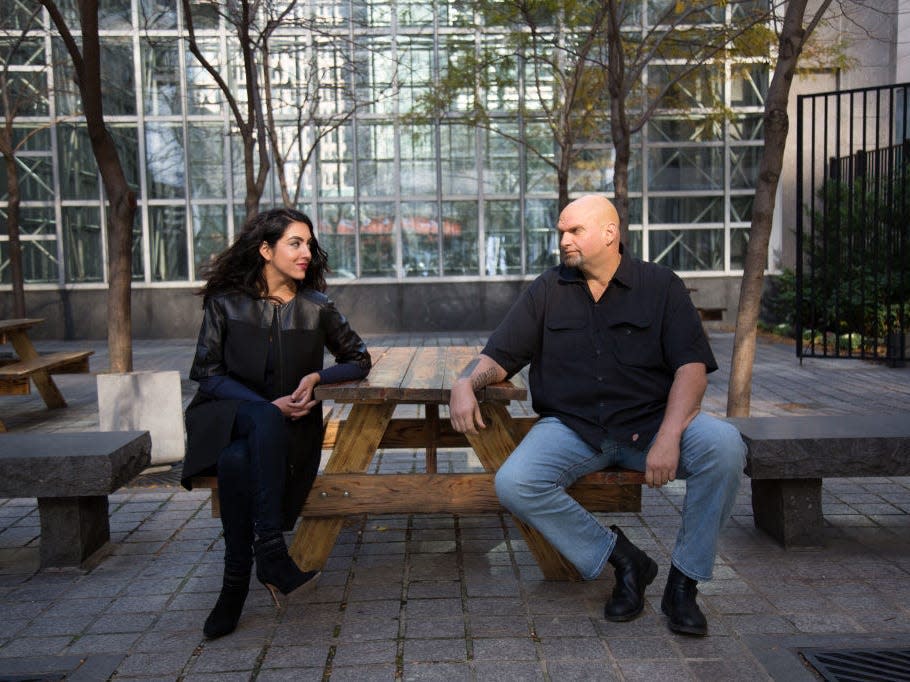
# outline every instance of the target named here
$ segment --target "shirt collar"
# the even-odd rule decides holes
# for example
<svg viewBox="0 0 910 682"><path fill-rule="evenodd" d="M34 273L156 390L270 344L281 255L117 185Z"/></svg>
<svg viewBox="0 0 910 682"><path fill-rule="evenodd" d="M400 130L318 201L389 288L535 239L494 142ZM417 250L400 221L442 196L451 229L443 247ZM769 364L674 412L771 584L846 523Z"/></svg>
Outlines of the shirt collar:
<svg viewBox="0 0 910 682"><path fill-rule="evenodd" d="M635 271L632 261L632 257L628 255L624 255L621 259L618 269L614 274L611 282L615 281L618 284L628 289L632 288L635 280ZM577 268L567 266L562 262L558 267L558 272L559 280L568 283L585 283L585 279L581 271Z"/></svg>

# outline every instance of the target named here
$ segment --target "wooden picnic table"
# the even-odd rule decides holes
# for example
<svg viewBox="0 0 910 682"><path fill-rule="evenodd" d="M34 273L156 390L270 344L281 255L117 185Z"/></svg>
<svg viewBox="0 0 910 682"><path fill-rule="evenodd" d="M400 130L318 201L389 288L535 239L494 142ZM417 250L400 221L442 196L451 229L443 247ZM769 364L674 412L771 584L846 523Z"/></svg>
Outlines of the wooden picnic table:
<svg viewBox="0 0 910 682"><path fill-rule="evenodd" d="M44 321L42 318L18 318L16 319L0 320L0 343L12 345L16 356L0 364L0 395L26 395L30 393L30 380L34 383L48 408L66 407L66 402L52 378L52 374L83 372L89 372L88 358L94 351L65 351L39 355L28 335L29 330ZM5 426L0 419L0 431L7 431Z"/></svg>
<svg viewBox="0 0 910 682"><path fill-rule="evenodd" d="M491 384L477 394L487 428L472 436L454 432L448 419L440 416L439 406L448 404L451 386L480 348L469 346L440 347L392 347L373 350L374 366L368 377L358 382L317 386L315 394L318 399L351 406L346 420L330 422L325 442L333 444L332 453L308 498L290 552L302 569L321 569L329 556L346 516L357 514L438 513L476 514L502 511L494 491L493 476L530 427L537 416L513 416L508 409L509 402L526 400L527 391L520 381ZM594 473L582 479L568 491L592 511L640 511L642 474L615 470ZM426 471L421 473L373 474L365 473L379 448L426 448ZM515 520L546 578L552 579L576 578L576 571L535 530ZM472 447L485 471L476 473L437 473L436 456L437 447ZM399 405L422 405L421 417L393 418Z"/></svg>

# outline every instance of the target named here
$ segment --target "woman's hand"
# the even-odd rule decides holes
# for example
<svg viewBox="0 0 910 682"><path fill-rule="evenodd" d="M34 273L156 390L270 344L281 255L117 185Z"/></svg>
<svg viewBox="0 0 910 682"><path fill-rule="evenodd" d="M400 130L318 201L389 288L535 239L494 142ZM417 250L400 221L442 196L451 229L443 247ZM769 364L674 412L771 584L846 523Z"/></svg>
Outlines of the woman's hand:
<svg viewBox="0 0 910 682"><path fill-rule="evenodd" d="M298 386L290 395L280 397L273 402L285 416L294 419L307 415L317 405L318 401L314 399L314 390L320 379L319 374L314 372L303 377Z"/></svg>

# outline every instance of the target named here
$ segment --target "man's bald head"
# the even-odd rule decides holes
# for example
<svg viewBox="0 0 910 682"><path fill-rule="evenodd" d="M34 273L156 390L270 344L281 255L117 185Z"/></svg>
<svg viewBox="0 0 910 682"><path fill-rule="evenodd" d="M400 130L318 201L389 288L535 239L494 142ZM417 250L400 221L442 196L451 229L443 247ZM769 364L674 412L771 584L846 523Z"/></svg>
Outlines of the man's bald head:
<svg viewBox="0 0 910 682"><path fill-rule="evenodd" d="M570 267L576 267L589 274L607 273L612 274L619 262L620 256L619 220L617 211L613 205L606 197L599 195L587 195L570 202L561 212L557 226L560 233L560 245L563 262Z"/></svg>

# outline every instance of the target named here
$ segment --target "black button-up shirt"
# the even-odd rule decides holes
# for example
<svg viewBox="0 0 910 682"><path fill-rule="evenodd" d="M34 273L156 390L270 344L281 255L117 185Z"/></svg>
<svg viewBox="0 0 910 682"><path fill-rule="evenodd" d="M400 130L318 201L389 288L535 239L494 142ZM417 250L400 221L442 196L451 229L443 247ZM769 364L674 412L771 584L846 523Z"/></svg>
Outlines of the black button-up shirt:
<svg viewBox="0 0 910 682"><path fill-rule="evenodd" d="M523 292L490 338L483 351L512 376L530 362L529 375L533 409L542 416L555 416L575 431L589 444L599 449L607 438L645 449L661 425L675 371L684 364L702 362L710 373L718 368L698 315L681 279L667 267L623 256L616 273L599 301L594 301L581 271L561 265L544 272Z"/></svg>

